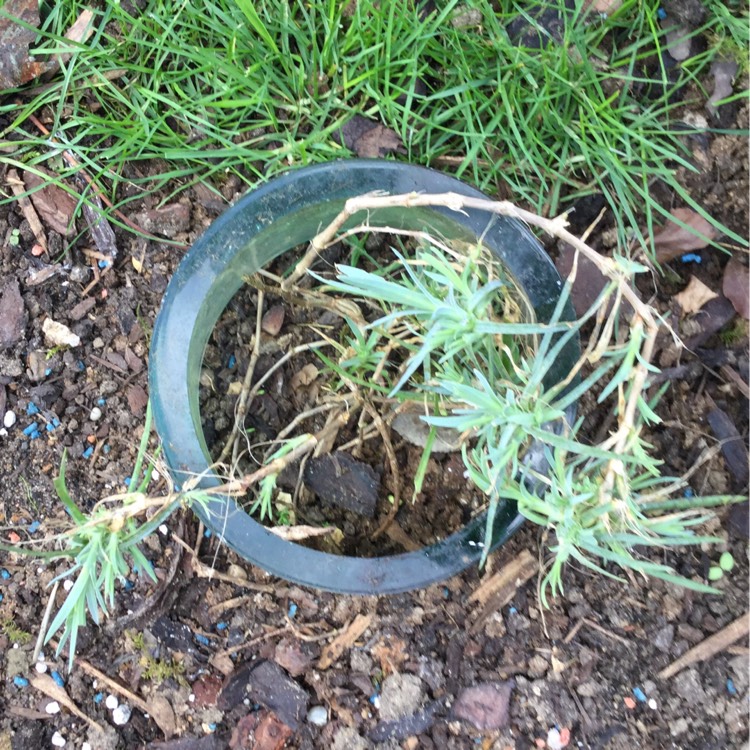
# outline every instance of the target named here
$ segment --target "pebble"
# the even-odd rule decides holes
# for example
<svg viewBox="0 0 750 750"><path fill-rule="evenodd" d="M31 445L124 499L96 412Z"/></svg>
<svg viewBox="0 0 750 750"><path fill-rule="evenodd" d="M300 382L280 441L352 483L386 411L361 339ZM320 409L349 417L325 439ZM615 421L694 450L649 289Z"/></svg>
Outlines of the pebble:
<svg viewBox="0 0 750 750"><path fill-rule="evenodd" d="M9 428L13 426L17 421L17 417L14 411L8 410L5 414L3 419L3 423L5 428Z"/></svg>
<svg viewBox="0 0 750 750"><path fill-rule="evenodd" d="M688 29L682 26L679 26L669 31L666 36L667 46L667 50L675 60L680 61L685 59L690 56L691 50L691 41Z"/></svg>
<svg viewBox="0 0 750 750"><path fill-rule="evenodd" d="M243 580L247 580L248 576L247 572L242 566L235 564L230 564L227 570L227 574L232 577Z"/></svg>
<svg viewBox="0 0 750 750"><path fill-rule="evenodd" d="M59 732L55 732L52 737L51 740L52 745L56 747L64 747L66 744L66 740Z"/></svg>
<svg viewBox="0 0 750 750"><path fill-rule="evenodd" d="M67 577L63 583L63 587L66 592L68 592L72 589L74 585L74 581Z"/></svg>
<svg viewBox="0 0 750 750"><path fill-rule="evenodd" d="M115 710L119 705L119 701L117 697L111 694L107 696L105 702L105 706L111 710Z"/></svg>
<svg viewBox="0 0 750 750"><path fill-rule="evenodd" d="M328 714L327 709L323 706L314 706L307 712L307 719L308 723L321 727L326 725L328 720Z"/></svg>
<svg viewBox="0 0 750 750"><path fill-rule="evenodd" d="M102 410L98 407L94 407L91 411L89 415L90 420L94 422L98 421L102 416Z"/></svg>
<svg viewBox="0 0 750 750"><path fill-rule="evenodd" d="M125 704L121 704L113 711L112 718L114 723L119 726L125 725L129 720L131 716L131 708Z"/></svg>
<svg viewBox="0 0 750 750"><path fill-rule="evenodd" d="M45 707L45 713L52 715L59 713L61 709L59 703L56 701L50 701Z"/></svg>
<svg viewBox="0 0 750 750"><path fill-rule="evenodd" d="M69 276L70 280L74 282L81 283L85 282L89 276L89 270L87 267L79 265L75 265L71 268Z"/></svg>
<svg viewBox="0 0 750 750"><path fill-rule="evenodd" d="M92 747L90 743L86 742L83 742L81 746L81 750L92 750Z"/></svg>
<svg viewBox="0 0 750 750"><path fill-rule="evenodd" d="M45 662L43 661L38 661L35 666L36 671L40 673L46 673L46 672L48 668Z"/></svg>
<svg viewBox="0 0 750 750"><path fill-rule="evenodd" d="M59 346L78 347L81 342L80 338L75 334L65 325L46 317L42 325L42 330L44 334L45 340L48 346Z"/></svg>

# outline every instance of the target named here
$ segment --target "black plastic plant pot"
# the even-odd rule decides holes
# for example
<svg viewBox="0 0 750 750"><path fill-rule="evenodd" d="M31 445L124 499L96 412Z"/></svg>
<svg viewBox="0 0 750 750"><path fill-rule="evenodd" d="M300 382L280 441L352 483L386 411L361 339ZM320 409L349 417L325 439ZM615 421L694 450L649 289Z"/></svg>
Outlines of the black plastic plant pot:
<svg viewBox="0 0 750 750"><path fill-rule="evenodd" d="M222 482L210 469L211 462L202 429L199 402L199 379L204 349L223 310L241 286L243 276L252 274L283 253L309 241L339 213L347 199L377 190L391 194L452 192L481 199L483 194L453 178L425 168L385 161L347 160L299 169L273 180L249 193L215 222L187 253L169 284L155 325L150 354L150 390L156 429L163 442L165 459L178 484L200 476L200 488L216 487ZM250 517L231 497L216 497L206 505L193 508L207 527L246 560L281 578L328 591L361 594L386 594L412 590L448 578L481 560L487 513L478 515L456 533L416 552L371 558L331 555L284 540ZM457 212L438 207L390 209L369 213L370 225L427 231L450 241L481 242L500 259L541 323L549 320L562 290L560 277L541 245L520 222L478 211ZM493 549L505 542L519 527L523 520L513 503L499 505L493 525ZM571 341L548 376L552 383L564 379L579 356L579 343ZM574 320L573 307L567 306L563 319Z"/></svg>

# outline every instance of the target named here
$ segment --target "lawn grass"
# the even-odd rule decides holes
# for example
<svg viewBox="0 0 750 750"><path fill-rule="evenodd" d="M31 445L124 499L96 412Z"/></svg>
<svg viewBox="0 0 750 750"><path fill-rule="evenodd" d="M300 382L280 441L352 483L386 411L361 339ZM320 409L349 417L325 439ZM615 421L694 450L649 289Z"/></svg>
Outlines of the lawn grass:
<svg viewBox="0 0 750 750"><path fill-rule="evenodd" d="M583 196L602 192L614 214L621 240L645 233L668 212L652 195L652 183L660 181L673 191L675 203L702 210L674 179L676 166L691 167L677 93L688 83L703 97L700 85L716 53L737 52L748 31L741 12L712 0L706 24L694 33L715 40L715 47L668 71L662 60L666 29L657 20L658 0L627 0L609 18L564 8L564 0L549 0L543 8L558 10L563 21L557 37L540 28L541 49L516 46L507 33L508 22L524 13L531 28L530 3L446 0L428 13L412 0L337 2L333 0L213 0L151 1L138 13L126 2L104 2L94 13L94 33L86 43L72 43L62 36L87 4L78 0L48 3L36 55L71 53L50 86L23 91L20 108L14 96L4 98L0 110L11 121L0 137L0 147L14 146L15 153L6 159L29 170L45 166L63 179L71 170L60 161L61 149L69 148L119 208L147 192L162 191L166 202L198 181L218 186L233 173L249 186L289 168L351 155L333 136L355 112L378 120L401 135L410 162L445 168L447 161L458 176L493 194L501 194L548 216L567 209ZM41 135L28 118L32 113L42 118L57 140ZM743 239L720 227L733 240Z"/></svg>

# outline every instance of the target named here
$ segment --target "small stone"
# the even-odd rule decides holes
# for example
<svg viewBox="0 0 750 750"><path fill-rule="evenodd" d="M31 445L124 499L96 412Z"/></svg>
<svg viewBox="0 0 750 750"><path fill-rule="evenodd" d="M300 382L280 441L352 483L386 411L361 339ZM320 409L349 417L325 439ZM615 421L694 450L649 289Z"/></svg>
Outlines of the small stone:
<svg viewBox="0 0 750 750"><path fill-rule="evenodd" d="M66 745L66 741L64 737L60 733L56 731L51 738L51 742L54 747L63 747Z"/></svg>
<svg viewBox="0 0 750 750"><path fill-rule="evenodd" d="M91 411L89 415L90 420L94 422L98 421L102 416L102 410L98 407L94 407Z"/></svg>
<svg viewBox="0 0 750 750"><path fill-rule="evenodd" d="M71 281L78 283L82 283L86 282L89 276L89 270L87 267L79 265L74 265L70 271L69 277Z"/></svg>
<svg viewBox="0 0 750 750"><path fill-rule="evenodd" d="M119 701L117 697L111 694L107 696L105 702L105 706L110 710L115 710L119 705Z"/></svg>
<svg viewBox="0 0 750 750"><path fill-rule="evenodd" d="M680 717L675 721L671 722L669 727L671 735L675 737L685 734L688 730L690 725L686 718Z"/></svg>
<svg viewBox="0 0 750 750"><path fill-rule="evenodd" d="M481 731L499 729L507 726L509 719L509 703L514 684L512 680L502 682L489 682L462 689L459 694L451 709L451 718L465 720Z"/></svg>
<svg viewBox="0 0 750 750"><path fill-rule="evenodd" d="M280 331L284 321L285 315L285 308L281 305L275 305L268 310L263 316L261 323L261 327L264 332L273 337L277 336Z"/></svg>
<svg viewBox="0 0 750 750"><path fill-rule="evenodd" d="M308 711L307 718L308 723L321 727L326 725L328 720L328 714L327 709L323 706L314 706Z"/></svg>
<svg viewBox="0 0 750 750"><path fill-rule="evenodd" d="M131 716L131 708L125 704L120 704L113 710L112 717L113 721L116 725L121 726L126 725Z"/></svg>
<svg viewBox="0 0 750 750"><path fill-rule="evenodd" d="M68 592L72 589L74 585L74 581L67 577L63 583L63 587L66 592Z"/></svg>
<svg viewBox="0 0 750 750"><path fill-rule="evenodd" d="M661 651L667 652L671 645L674 639L675 629L674 625L667 625L659 630L654 639L654 646Z"/></svg>
<svg viewBox="0 0 750 750"><path fill-rule="evenodd" d="M61 709L59 703L56 701L52 701L45 706L45 713L52 715L59 713Z"/></svg>
<svg viewBox="0 0 750 750"><path fill-rule="evenodd" d="M414 714L420 707L425 697L424 684L417 675L396 673L389 676L384 680L380 697L380 718L387 721L396 720Z"/></svg>
<svg viewBox="0 0 750 750"><path fill-rule="evenodd" d="M246 570L241 566L233 563L228 566L227 571L228 575L234 578L243 580L247 580L248 576Z"/></svg>
<svg viewBox="0 0 750 750"><path fill-rule="evenodd" d="M5 428L9 428L13 426L17 421L17 417L14 411L8 410L5 414L3 420L3 424Z"/></svg>
<svg viewBox="0 0 750 750"><path fill-rule="evenodd" d="M673 690L692 706L699 706L706 702L706 694L700 679L698 671L693 667L682 672L673 679Z"/></svg>
<svg viewBox="0 0 750 750"><path fill-rule="evenodd" d="M50 318L46 318L42 326L43 331L47 345L52 346L62 346L75 347L79 346L81 342L79 337L75 334L65 325L53 320Z"/></svg>
<svg viewBox="0 0 750 750"><path fill-rule="evenodd" d="M689 57L691 50L691 39L689 30L683 26L679 26L668 32L666 36L667 46L667 50L672 57L677 61L681 61Z"/></svg>

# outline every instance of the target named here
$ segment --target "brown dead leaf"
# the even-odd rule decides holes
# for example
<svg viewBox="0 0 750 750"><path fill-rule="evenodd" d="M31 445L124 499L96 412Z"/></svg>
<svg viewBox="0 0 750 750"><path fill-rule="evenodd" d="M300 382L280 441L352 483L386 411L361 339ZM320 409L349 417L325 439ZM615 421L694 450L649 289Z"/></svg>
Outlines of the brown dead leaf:
<svg viewBox="0 0 750 750"><path fill-rule="evenodd" d="M64 236L68 236L74 231L73 218L77 205L77 201L61 188L38 174L26 171L23 176L23 180L26 190L30 191L30 198L36 210L49 227ZM52 179L51 173L45 172Z"/></svg>
<svg viewBox="0 0 750 750"><path fill-rule="evenodd" d="M479 632L488 617L510 602L515 595L517 590L527 582L538 571L538 560L528 551L524 550L495 574L483 581L480 585L469 597L469 603L478 602L481 608L474 619L469 632L474 633Z"/></svg>
<svg viewBox="0 0 750 750"><path fill-rule="evenodd" d="M380 662L381 668L385 676L401 671L401 667L409 658L405 641L403 639L386 636L380 640L372 647L371 652L372 656Z"/></svg>
<svg viewBox="0 0 750 750"><path fill-rule="evenodd" d="M310 385L318 376L319 372L317 367L313 363L308 363L292 377L290 384L291 388L296 391L303 387Z"/></svg>
<svg viewBox="0 0 750 750"><path fill-rule="evenodd" d="M685 224L686 228L673 221L669 221L653 233L653 241L656 252L656 258L661 264L689 252L705 248L718 234L717 230L705 219L690 208L679 208L670 212L675 219Z"/></svg>
<svg viewBox="0 0 750 750"><path fill-rule="evenodd" d="M310 538L327 536L333 533L337 528L333 526L323 527L316 527L305 525L299 525L295 526L279 526L269 527L269 531L279 537L286 541L297 542L303 541Z"/></svg>
<svg viewBox="0 0 750 750"><path fill-rule="evenodd" d="M341 144L352 151L362 158L379 158L391 153L403 151L403 145L400 137L395 131L377 122L359 115L355 115L341 127L340 138Z"/></svg>
<svg viewBox="0 0 750 750"><path fill-rule="evenodd" d="M145 410L148 401L148 397L142 386L138 385L129 386L126 396L129 407L134 416L140 416Z"/></svg>
<svg viewBox="0 0 750 750"><path fill-rule="evenodd" d="M285 308L281 305L274 305L262 316L261 327L264 332L273 337L277 336L281 329L285 318Z"/></svg>
<svg viewBox="0 0 750 750"><path fill-rule="evenodd" d="M691 276L688 284L684 290L674 296L674 300L679 304L684 314L691 314L696 312L701 309L706 302L719 296L714 292L695 276Z"/></svg>
<svg viewBox="0 0 750 750"><path fill-rule="evenodd" d="M175 713L168 699L163 695L159 694L155 694L148 699L147 704L149 708L148 712L167 739L173 736L176 732L176 720Z"/></svg>
<svg viewBox="0 0 750 750"><path fill-rule="evenodd" d="M69 696L64 688L57 685L50 675L46 674L36 674L29 678L33 687L59 703L80 719L86 722L92 727L103 732L101 725L81 711Z"/></svg>
<svg viewBox="0 0 750 750"><path fill-rule="evenodd" d="M318 662L317 668L321 670L326 670L335 663L343 654L347 650L352 647L357 640L368 628L372 620L372 616L359 614L355 618L336 638L323 649L321 656Z"/></svg>
<svg viewBox="0 0 750 750"><path fill-rule="evenodd" d="M722 285L722 290L724 295L732 304L739 315L746 319L750 319L750 269L733 256L725 268Z"/></svg>

